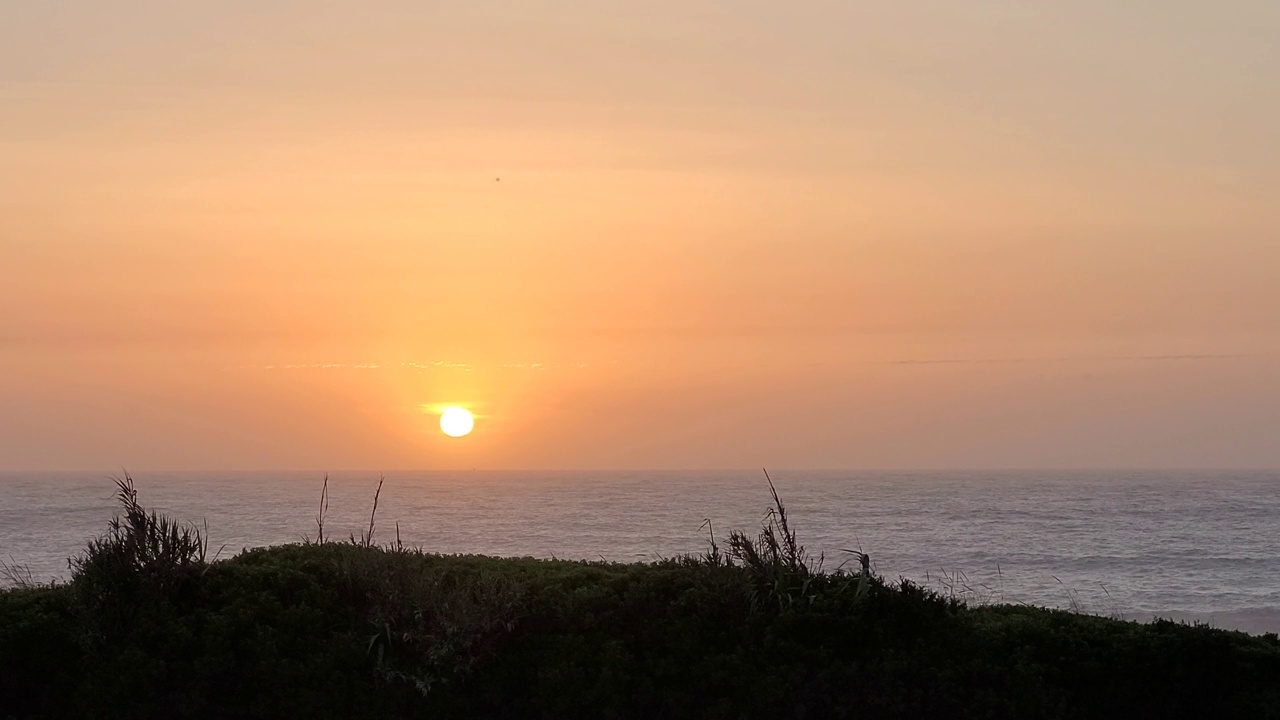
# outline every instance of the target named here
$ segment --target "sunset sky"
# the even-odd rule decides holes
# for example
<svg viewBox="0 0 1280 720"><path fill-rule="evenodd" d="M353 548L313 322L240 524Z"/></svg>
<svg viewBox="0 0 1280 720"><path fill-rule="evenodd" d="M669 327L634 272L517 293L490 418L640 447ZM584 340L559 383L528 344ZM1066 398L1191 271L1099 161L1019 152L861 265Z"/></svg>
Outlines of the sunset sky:
<svg viewBox="0 0 1280 720"><path fill-rule="evenodd" d="M1270 0L992 0L915 2L699 0L489 2L228 0L212 3L0 0L0 469L258 469L852 467L1280 467L1280 4ZM436 408L459 404L477 415L474 434L455 440L440 433Z"/></svg>

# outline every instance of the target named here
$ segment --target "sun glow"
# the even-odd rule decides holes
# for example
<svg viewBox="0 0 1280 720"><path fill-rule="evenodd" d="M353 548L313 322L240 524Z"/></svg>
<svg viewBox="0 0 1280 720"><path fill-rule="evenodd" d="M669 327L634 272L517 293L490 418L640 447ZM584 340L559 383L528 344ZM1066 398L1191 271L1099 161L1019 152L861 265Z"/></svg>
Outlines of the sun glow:
<svg viewBox="0 0 1280 720"><path fill-rule="evenodd" d="M457 407L444 408L440 418L440 427L443 432L450 437L459 438L470 434L474 427L474 416L465 409Z"/></svg>

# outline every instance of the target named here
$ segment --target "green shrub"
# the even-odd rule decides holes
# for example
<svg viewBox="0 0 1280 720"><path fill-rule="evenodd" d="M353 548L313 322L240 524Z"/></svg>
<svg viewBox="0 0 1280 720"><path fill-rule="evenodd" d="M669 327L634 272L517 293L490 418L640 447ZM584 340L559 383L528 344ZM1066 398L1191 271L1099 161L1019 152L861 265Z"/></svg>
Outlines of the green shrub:
<svg viewBox="0 0 1280 720"><path fill-rule="evenodd" d="M75 562L71 584L0 592L0 718L496 718L985 718L1280 717L1280 640L1164 622L1145 625L1065 612L1006 606L972 608L905 580L889 583L871 573L864 555L859 572L827 571L799 544L779 498L759 534L733 533L726 552L676 558L646 565L431 555L399 544L380 549L372 543L373 528L347 543L321 542L251 550L219 562L207 560L204 532L143 510L128 477L118 483L122 514Z"/></svg>
<svg viewBox="0 0 1280 720"><path fill-rule="evenodd" d="M90 541L86 550L71 560L72 584L82 609L92 621L105 631L129 621L138 611L179 599L194 590L199 576L206 570L207 538L200 528L175 521L154 511L149 512L139 503L132 478L127 475L115 481L121 512L109 522L107 533Z"/></svg>

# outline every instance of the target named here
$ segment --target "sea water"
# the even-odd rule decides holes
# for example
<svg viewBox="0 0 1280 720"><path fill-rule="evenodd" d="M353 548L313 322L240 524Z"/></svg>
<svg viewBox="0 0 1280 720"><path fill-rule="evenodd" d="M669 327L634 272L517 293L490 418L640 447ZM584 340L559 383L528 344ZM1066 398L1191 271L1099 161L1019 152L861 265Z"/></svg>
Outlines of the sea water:
<svg viewBox="0 0 1280 720"><path fill-rule="evenodd" d="M960 472L776 471L770 473L801 542L830 569L851 561L853 550L869 553L875 571L889 579L909 578L973 602L1004 602L1073 609L1136 620L1169 617L1258 633L1280 631L1280 471ZM722 541L731 528L756 530L773 501L764 477L759 471L515 472L386 472L374 524L375 540L404 542L434 552L634 562L705 551L712 531ZM182 519L207 524L212 548L226 558L247 547L296 542L316 534L323 472L281 473L140 473L134 477L143 503ZM67 560L104 529L117 509L109 473L0 473L0 560L27 566L38 581L68 577ZM367 531L379 472L330 473L326 534L336 539Z"/></svg>

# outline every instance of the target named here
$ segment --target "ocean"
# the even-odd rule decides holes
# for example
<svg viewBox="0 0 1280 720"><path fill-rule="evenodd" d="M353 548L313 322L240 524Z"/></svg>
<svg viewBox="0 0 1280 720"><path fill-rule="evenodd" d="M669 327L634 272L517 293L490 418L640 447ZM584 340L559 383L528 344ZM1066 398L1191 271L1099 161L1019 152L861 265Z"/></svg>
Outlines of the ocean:
<svg viewBox="0 0 1280 720"><path fill-rule="evenodd" d="M973 602L1001 602L1065 608L1135 620L1169 617L1258 633L1280 631L1280 471L964 472L775 471L770 472L802 543L831 569L851 560L853 549L869 552L875 571L890 579L906 577ZM708 539L706 519L720 540L733 528L756 529L772 501L763 474L759 471L671 472L387 472L376 516L375 540L402 542L436 552L631 562L705 551ZM248 547L296 542L315 533L322 472L266 473L140 473L134 477L143 503L185 520L207 522L213 548L226 558ZM37 580L68 577L67 560L104 529L115 510L114 487L107 473L0 473L0 559L29 567ZM379 473L331 473L327 535L342 538L366 529Z"/></svg>

